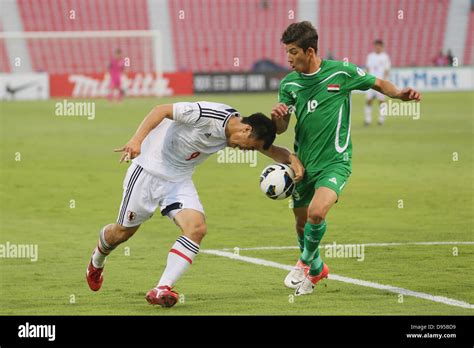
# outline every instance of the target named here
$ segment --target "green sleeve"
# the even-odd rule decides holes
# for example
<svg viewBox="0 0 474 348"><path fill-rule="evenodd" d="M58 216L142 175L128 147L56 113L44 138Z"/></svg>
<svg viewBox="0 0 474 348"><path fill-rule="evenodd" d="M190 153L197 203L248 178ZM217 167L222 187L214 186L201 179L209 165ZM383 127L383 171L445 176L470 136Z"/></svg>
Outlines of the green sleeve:
<svg viewBox="0 0 474 348"><path fill-rule="evenodd" d="M350 75L346 81L346 89L350 91L355 90L366 90L372 87L375 83L376 77L372 75L367 73L357 66L355 64L349 63L345 71Z"/></svg>
<svg viewBox="0 0 474 348"><path fill-rule="evenodd" d="M279 103L282 103L288 106L294 105L294 101L291 95L285 88L286 83L284 79L280 82L278 98Z"/></svg>

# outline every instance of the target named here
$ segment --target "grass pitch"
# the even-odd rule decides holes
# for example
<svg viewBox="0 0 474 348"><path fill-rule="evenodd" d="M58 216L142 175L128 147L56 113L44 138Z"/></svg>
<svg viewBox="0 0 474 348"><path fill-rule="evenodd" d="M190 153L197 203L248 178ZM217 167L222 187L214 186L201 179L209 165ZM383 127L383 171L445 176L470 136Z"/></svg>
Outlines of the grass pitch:
<svg viewBox="0 0 474 348"><path fill-rule="evenodd" d="M34 244L38 246L38 260L34 262L24 258L0 258L0 315L259 315L473 315L473 310L361 286L329 280L309 296L291 298L292 291L282 286L286 271L202 253L176 287L182 301L170 310L150 306L144 299L145 292L153 287L164 269L168 250L178 235L178 229L158 212L126 243L117 248L107 261L103 287L97 294L90 291L85 280L85 270L101 226L115 221L122 196L122 182L128 165L118 163L118 156L111 149L124 145L143 118L155 104L187 100L207 100L228 103L244 114L261 111L267 114L276 100L275 95L254 94L229 96L219 95L158 99L129 99L120 104L111 104L103 100L95 100L96 118L55 116L55 104L61 100L38 102L4 102L0 104L1 122L0 244ZM408 117L388 117L385 126L362 127L364 95L354 95L352 120L353 173L339 201L328 216L328 228L322 244L413 242L473 242L473 116L472 93L425 93L419 121ZM218 163L216 154L196 169L194 180L206 212L208 234L202 243L201 249L242 248L268 246L296 246L293 217L287 201L273 201L266 198L257 187L260 171L272 160L258 155L258 165ZM473 304L474 245L411 245L366 247L363 261L350 258L323 258L335 274L449 298ZM293 265L298 257L296 249L239 251L241 255ZM277 137L276 144L292 147L293 131Z"/></svg>

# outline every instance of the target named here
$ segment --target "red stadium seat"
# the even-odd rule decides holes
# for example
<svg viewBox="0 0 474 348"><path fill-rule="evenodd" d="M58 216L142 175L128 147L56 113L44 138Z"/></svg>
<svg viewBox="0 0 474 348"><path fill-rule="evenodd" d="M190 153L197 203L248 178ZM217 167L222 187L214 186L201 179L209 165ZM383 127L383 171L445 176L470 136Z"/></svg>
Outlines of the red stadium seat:
<svg viewBox="0 0 474 348"><path fill-rule="evenodd" d="M18 0L18 4L25 31L73 31L96 30L102 31L113 30L149 30L147 7L147 0L103 0L99 1L79 0ZM112 39L65 39L27 40L34 71L47 71L51 73L89 73L104 72L115 49L121 47L124 56L130 58L131 65L129 70L142 71L146 60L151 61L151 47L139 49L139 44L127 38L116 38ZM72 14L75 18L71 19Z"/></svg>

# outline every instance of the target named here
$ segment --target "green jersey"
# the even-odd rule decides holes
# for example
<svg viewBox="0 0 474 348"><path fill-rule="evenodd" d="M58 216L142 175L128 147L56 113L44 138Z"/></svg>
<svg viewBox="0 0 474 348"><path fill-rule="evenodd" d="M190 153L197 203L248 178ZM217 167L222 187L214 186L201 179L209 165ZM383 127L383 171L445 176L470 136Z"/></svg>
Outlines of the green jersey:
<svg viewBox="0 0 474 348"><path fill-rule="evenodd" d="M293 108L297 121L295 128L295 151L309 174L314 173L334 164L340 163L346 165L351 170L352 147L350 134L351 118L351 90L367 90L373 86L376 78L372 75L368 74L352 63L328 60L322 60L320 68L314 74L307 74L292 72L281 81L279 91L279 102Z"/></svg>

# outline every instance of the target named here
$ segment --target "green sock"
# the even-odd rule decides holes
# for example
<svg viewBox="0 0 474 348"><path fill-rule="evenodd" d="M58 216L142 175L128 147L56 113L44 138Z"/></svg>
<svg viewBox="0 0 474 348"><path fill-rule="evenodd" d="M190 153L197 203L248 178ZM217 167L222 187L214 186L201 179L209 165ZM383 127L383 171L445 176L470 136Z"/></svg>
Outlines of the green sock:
<svg viewBox="0 0 474 348"><path fill-rule="evenodd" d="M309 274L313 276L320 274L322 271L324 263L323 262L320 256L319 249L317 253L317 254L311 264L310 270Z"/></svg>
<svg viewBox="0 0 474 348"><path fill-rule="evenodd" d="M320 258L319 255L319 245L322 238L326 230L326 221L324 221L320 224L311 224L307 222L304 229L304 249L300 258L306 265L311 265L313 261L316 257Z"/></svg>
<svg viewBox="0 0 474 348"><path fill-rule="evenodd" d="M301 235L297 234L297 238L301 254L303 252L304 248L304 235Z"/></svg>

